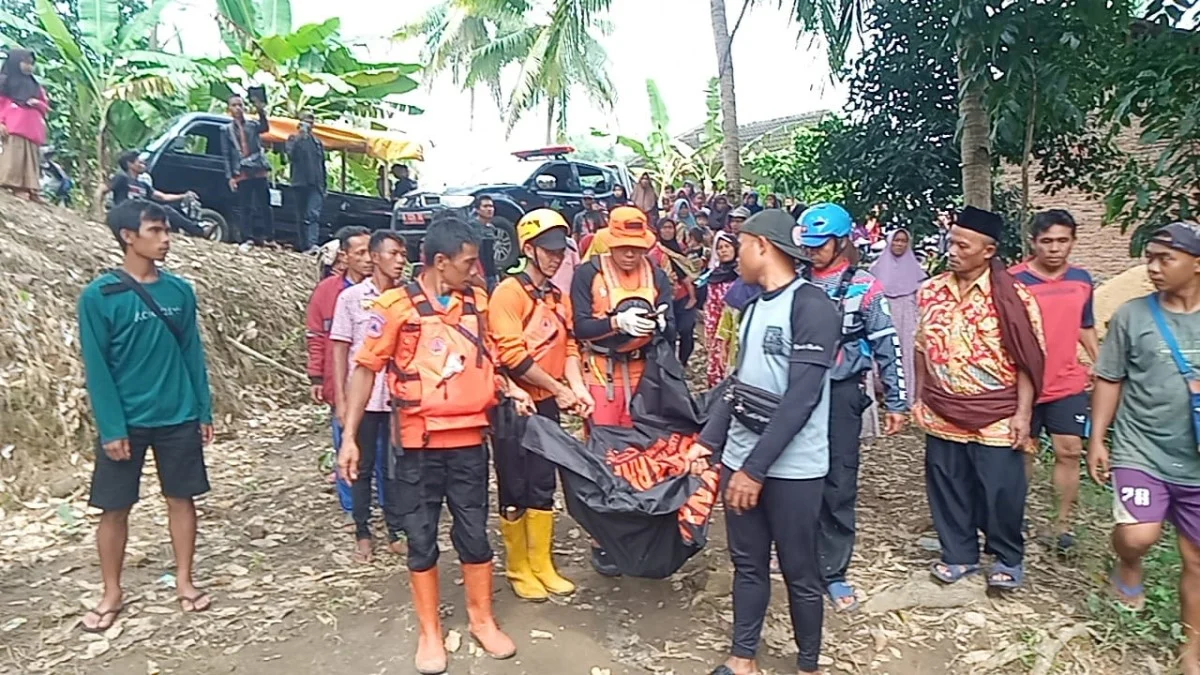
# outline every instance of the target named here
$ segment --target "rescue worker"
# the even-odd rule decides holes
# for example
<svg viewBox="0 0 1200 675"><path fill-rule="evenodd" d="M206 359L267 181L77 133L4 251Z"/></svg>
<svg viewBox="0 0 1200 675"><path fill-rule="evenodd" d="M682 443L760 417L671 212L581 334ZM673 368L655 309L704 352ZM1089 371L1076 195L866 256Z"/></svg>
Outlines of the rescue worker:
<svg viewBox="0 0 1200 675"><path fill-rule="evenodd" d="M498 352L497 359L512 379L532 397L538 414L558 422L562 411L569 411L587 418L595 405L583 380L579 350L573 331L574 319L569 298L549 280L563 263L567 248L569 231L565 217L550 209L537 209L524 216L517 225L518 243L526 262L524 270L499 282L489 302L489 330ZM507 553L506 574L516 596L526 600L545 601L549 594L568 595L575 591L575 584L557 574L552 557L556 472L554 463L524 449L518 436L498 434L493 439L502 532Z"/></svg>
<svg viewBox="0 0 1200 675"><path fill-rule="evenodd" d="M848 256L855 250L850 237L854 219L838 204L824 203L811 206L801 214L798 223L803 230L802 243L812 264L810 281L822 289L837 304L842 323L840 347L830 375L829 430L830 469L825 477L823 501L819 524L819 545L824 587L836 612L855 611L859 605L855 590L845 579L855 540L855 517L862 417L872 401L865 390L865 375L877 365L884 390L886 414L885 434L892 435L902 430L908 409L906 376L900 360L901 348L881 283L871 274L852 265Z"/></svg>
<svg viewBox="0 0 1200 675"><path fill-rule="evenodd" d="M425 238L425 266L417 280L386 292L376 299L363 345L355 356L356 365L348 385L346 423L338 465L340 473L352 482L370 467L359 467L360 453L356 438L377 372L387 369L393 415L389 470L395 476L397 510L409 541L408 561L413 602L421 629L414 663L419 673L443 673L447 665L439 614L438 527L443 502L447 503L453 519L451 538L462 565L470 633L490 657L503 660L516 654L514 642L497 627L492 610L493 554L487 538L488 458L482 435L489 425L488 412L496 403L501 388L524 410L531 404L528 394L497 375L489 350L485 293L468 285L479 256L477 230L453 215L439 220Z"/></svg>
<svg viewBox="0 0 1200 675"><path fill-rule="evenodd" d="M592 424L631 427L630 402L644 370L649 345L657 337L670 334L672 287L665 271L648 260L647 255L656 240L644 213L635 207L622 206L612 210L606 230L609 250L588 260L577 269L571 288L575 333L584 353L584 380L596 404ZM593 541L592 566L603 576L618 576L620 571L603 550Z"/></svg>

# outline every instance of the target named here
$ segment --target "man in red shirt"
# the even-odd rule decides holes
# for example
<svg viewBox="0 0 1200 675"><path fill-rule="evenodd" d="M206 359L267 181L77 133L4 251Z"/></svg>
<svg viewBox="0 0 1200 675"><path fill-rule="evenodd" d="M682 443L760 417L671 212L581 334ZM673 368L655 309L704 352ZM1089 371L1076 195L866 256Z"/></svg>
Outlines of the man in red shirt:
<svg viewBox="0 0 1200 675"><path fill-rule="evenodd" d="M370 231L362 226L348 226L340 229L335 235L340 247L339 255L343 258L346 266L345 273L328 276L315 287L307 307L305 334L307 357L307 374L310 380L310 396L314 403L326 403L332 407L335 402L334 378L332 347L329 337L338 297L344 289L361 282L372 273L372 265L369 251ZM352 502L350 485L338 478L336 484L340 504L346 516L347 524L352 526L351 514ZM332 419L333 444L335 452L341 444L342 425L335 409Z"/></svg>
<svg viewBox="0 0 1200 675"><path fill-rule="evenodd" d="M1032 258L1012 268L1011 272L1034 296L1041 310L1045 332L1045 370L1043 390L1039 395L1032 418L1031 436L1036 438L1043 429L1049 432L1056 457L1053 482L1059 503L1056 531L1056 544L1061 553L1070 549L1074 542L1071 530L1071 516L1079 492L1079 465L1088 426L1090 369L1078 359L1078 346L1082 345L1093 363L1098 353L1098 339L1094 328L1092 279L1086 270L1069 264L1069 257L1076 239L1076 222L1068 211L1056 209L1036 214L1032 224Z"/></svg>

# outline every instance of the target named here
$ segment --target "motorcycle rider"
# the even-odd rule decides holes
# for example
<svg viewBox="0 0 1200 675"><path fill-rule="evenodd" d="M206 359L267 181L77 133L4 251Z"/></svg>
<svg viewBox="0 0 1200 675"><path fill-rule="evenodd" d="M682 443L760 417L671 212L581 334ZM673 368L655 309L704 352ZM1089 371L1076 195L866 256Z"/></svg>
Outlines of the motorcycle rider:
<svg viewBox="0 0 1200 675"><path fill-rule="evenodd" d="M175 230L182 231L192 236L204 237L205 233L202 227L179 211L175 205L190 199L198 199L197 194L191 191L179 194L165 193L154 188L151 175L146 170L146 165L139 151L131 150L122 154L118 159L119 172L114 175L108 184L102 187L97 200L103 199L105 193L111 193L114 206L131 198L147 200L163 205L167 214L170 227Z"/></svg>

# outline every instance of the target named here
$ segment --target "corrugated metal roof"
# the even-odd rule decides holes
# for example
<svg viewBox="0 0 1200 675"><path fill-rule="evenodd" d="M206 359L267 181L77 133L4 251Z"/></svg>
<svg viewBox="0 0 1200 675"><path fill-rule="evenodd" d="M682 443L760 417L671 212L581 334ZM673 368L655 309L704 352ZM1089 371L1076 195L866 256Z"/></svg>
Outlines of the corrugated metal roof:
<svg viewBox="0 0 1200 675"><path fill-rule="evenodd" d="M775 150L790 146L791 140L791 132L798 127L815 125L831 113L826 111L811 112L759 121L739 125L739 137L743 150L753 145L755 150ZM704 126L700 125L679 136L678 140L694 148L699 146Z"/></svg>

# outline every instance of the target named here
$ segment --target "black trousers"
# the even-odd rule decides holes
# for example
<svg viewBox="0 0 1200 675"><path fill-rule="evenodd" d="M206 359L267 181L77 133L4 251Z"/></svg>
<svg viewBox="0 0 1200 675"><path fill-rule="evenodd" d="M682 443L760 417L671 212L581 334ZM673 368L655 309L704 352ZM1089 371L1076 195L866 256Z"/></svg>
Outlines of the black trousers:
<svg viewBox="0 0 1200 675"><path fill-rule="evenodd" d="M294 186L293 191L296 201L298 221L301 225L298 243L299 251L306 251L311 248L319 245L319 227L324 198L324 194L320 186L308 185L306 186Z"/></svg>
<svg viewBox="0 0 1200 675"><path fill-rule="evenodd" d="M242 234L259 241L271 240L274 236L273 215L269 200L269 183L266 177L244 179L238 185L237 191L239 220Z"/></svg>
<svg viewBox="0 0 1200 675"><path fill-rule="evenodd" d="M999 562L1008 566L1016 566L1023 562L1024 544L1022 528L1027 487L1024 453L1010 448L985 446L975 443L958 443L927 435L925 461L927 496L943 554L942 561L947 564L979 564L978 530L984 531L986 551L994 554Z"/></svg>
<svg viewBox="0 0 1200 675"><path fill-rule="evenodd" d="M798 649L797 665L801 671L816 672L822 637L823 601L817 546L817 519L821 505L822 479L789 480L766 478L758 503L754 509L737 514L727 507L725 511L728 545L734 568L733 598L734 622L731 655L742 658L754 658L758 650L771 592L769 571L771 548L774 543L787 590L794 636ZM726 467L722 469L722 494L731 474Z"/></svg>
<svg viewBox="0 0 1200 675"><path fill-rule="evenodd" d="M513 511L522 512L526 509L553 510L553 498L557 483L556 467L553 463L537 454L529 452L522 445L519 437L512 436L507 438L496 438L493 444L500 514L504 515ZM560 422L560 412L556 400L551 397L536 403L537 414L556 422Z"/></svg>
<svg viewBox="0 0 1200 675"><path fill-rule="evenodd" d="M690 309L686 309L687 297L673 301L673 310L675 321L675 327L678 339L678 350L677 355L681 364L686 365L695 347L695 330L697 319L697 305Z"/></svg>
<svg viewBox="0 0 1200 675"><path fill-rule="evenodd" d="M394 503L408 538L408 568L416 573L436 566L439 554L437 537L443 502L448 506L452 517L451 539L461 563L476 564L491 561L493 554L487 536L489 462L486 446L480 445L463 448L431 449L405 449L404 454L396 458L396 487L389 502Z"/></svg>
<svg viewBox="0 0 1200 675"><path fill-rule="evenodd" d="M376 469L376 453L390 446L390 421L391 413L366 411L357 431L356 441L360 449L359 478L351 486L352 516L354 520L356 539L372 539L369 525L372 497L372 482L379 479ZM399 487L393 488L395 480L386 485L374 485L375 489L379 494L390 539L395 540L404 527L393 505Z"/></svg>
<svg viewBox="0 0 1200 675"><path fill-rule="evenodd" d="M162 206L167 215L169 225L172 229L183 232L191 236L200 237L204 237L204 230L200 225L186 216L174 206L166 203L156 202Z"/></svg>
<svg viewBox="0 0 1200 675"><path fill-rule="evenodd" d="M818 542L823 583L827 586L832 583L844 581L853 551L856 531L856 505L860 456L860 437L862 426L862 415L870 403L870 399L863 390L858 378L830 383L829 470L825 478L819 522L819 537Z"/></svg>

